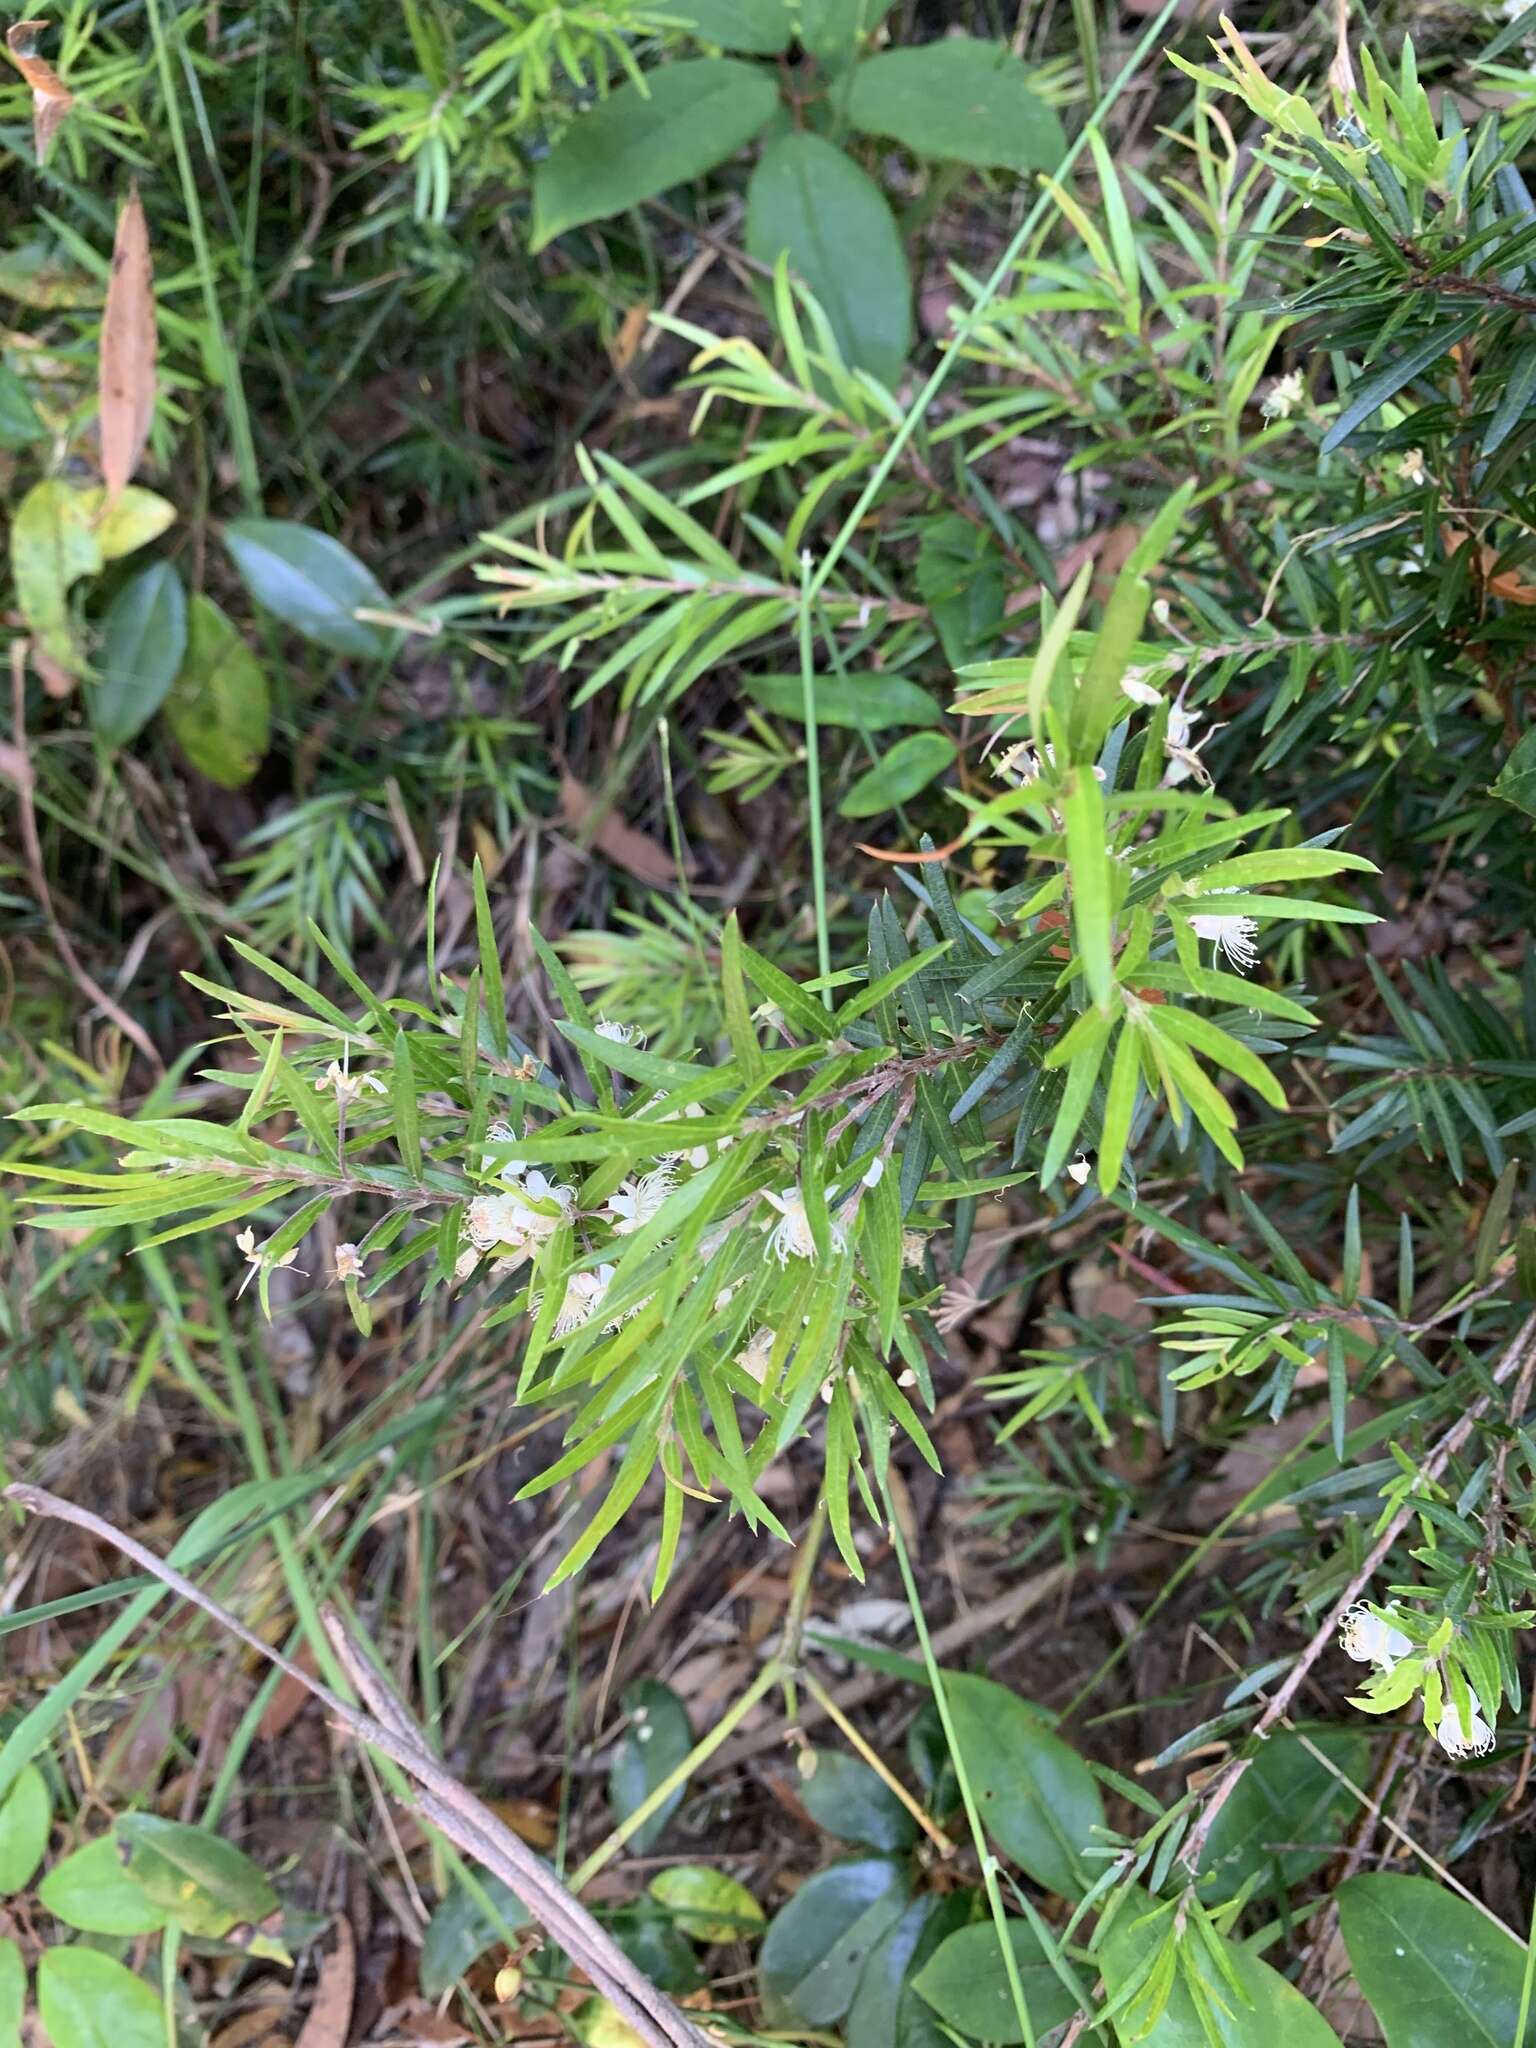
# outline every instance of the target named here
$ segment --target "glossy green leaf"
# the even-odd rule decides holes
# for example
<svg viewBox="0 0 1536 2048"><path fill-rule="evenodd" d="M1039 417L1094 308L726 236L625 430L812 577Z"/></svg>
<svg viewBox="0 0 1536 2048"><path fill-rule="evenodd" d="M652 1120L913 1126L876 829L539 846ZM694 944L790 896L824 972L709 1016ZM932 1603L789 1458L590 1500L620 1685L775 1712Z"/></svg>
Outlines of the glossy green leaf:
<svg viewBox="0 0 1536 2048"><path fill-rule="evenodd" d="M875 732L891 728L936 726L942 721L941 707L932 694L906 677L870 672L845 675L821 675L816 678L815 697L817 725ZM802 678L797 674L774 674L743 677L741 690L768 713L802 722Z"/></svg>
<svg viewBox="0 0 1536 2048"><path fill-rule="evenodd" d="M618 1909L608 1919L609 1930L625 1954L654 1984L676 1996L684 1996L703 1983L703 1975L695 1949L679 1923L655 1900L643 1897Z"/></svg>
<svg viewBox="0 0 1536 2048"><path fill-rule="evenodd" d="M861 818L879 815L916 796L950 768L955 758L955 745L944 733L914 733L894 743L875 765L858 778L837 806L840 816Z"/></svg>
<svg viewBox="0 0 1536 2048"><path fill-rule="evenodd" d="M1492 794L1536 817L1536 727L1524 733L1504 763L1492 787Z"/></svg>
<svg viewBox="0 0 1536 2048"><path fill-rule="evenodd" d="M893 0L791 0L798 17L797 37L803 48L822 63L840 64L854 54L862 41L868 38L889 13Z"/></svg>
<svg viewBox="0 0 1536 2048"><path fill-rule="evenodd" d="M1473 331L1483 317L1477 308L1438 328L1401 355L1355 384L1321 442L1319 452L1325 455L1337 448L1386 401L1392 398L1414 378L1447 357L1451 348Z"/></svg>
<svg viewBox="0 0 1536 2048"><path fill-rule="evenodd" d="M844 2025L846 2048L952 2048L952 2036L943 2028L934 2009L919 1995L915 1983L928 1961L951 1935L986 1913L985 1899L977 1889L967 1888L937 1896L929 1892L914 1900L871 1951Z"/></svg>
<svg viewBox="0 0 1536 2048"><path fill-rule="evenodd" d="M515 1893L501 1880L478 1868L473 1876L483 1899L457 1878L431 1916L423 1936L418 1972L422 1995L435 2001L459 1981L489 1948L508 1945L529 1921L528 1913Z"/></svg>
<svg viewBox="0 0 1536 2048"><path fill-rule="evenodd" d="M957 1744L989 1835L1004 1852L1041 1885L1068 1898L1082 1896L1097 1870L1083 1861L1083 1852L1104 1820L1102 1802L1094 1779L1078 1753L1052 1732L1035 1709L1004 1686L978 1675L948 1674L944 1683Z"/></svg>
<svg viewBox="0 0 1536 2048"><path fill-rule="evenodd" d="M796 131L769 143L754 171L748 187L747 242L750 255L770 267L783 255L823 308L845 359L893 388L899 381L911 341L911 282L896 222L882 193L861 168L822 136Z"/></svg>
<svg viewBox="0 0 1536 2048"><path fill-rule="evenodd" d="M1021 2027L996 1926L990 1919L950 1935L914 1980L917 1992L946 2023L961 2033L1001 2044L1015 2044L1029 2039ZM1009 1919L1007 1926L1031 2024L1037 2039L1072 2016L1077 2004L1056 1974L1031 1927L1023 1919Z"/></svg>
<svg viewBox="0 0 1536 2048"><path fill-rule="evenodd" d="M52 1799L46 1779L36 1765L26 1765L0 1806L0 1898L23 1891L31 1882L46 1852L52 1817Z"/></svg>
<svg viewBox="0 0 1536 2048"><path fill-rule="evenodd" d="M919 594L928 606L950 665L956 669L988 656L1003 619L1005 595L1004 559L995 535L956 513L930 522L924 529L918 553L916 575Z"/></svg>
<svg viewBox="0 0 1536 2048"><path fill-rule="evenodd" d="M1514 2048L1526 1957L1524 1945L1502 1931L1474 1906L1427 1878L1372 1873L1350 1878L1337 1889L1341 1931L1354 1973L1391 2048ZM1521 2048L1536 2044L1536 2019L1529 2019Z"/></svg>
<svg viewBox="0 0 1536 2048"><path fill-rule="evenodd" d="M256 772L267 749L270 729L269 691L265 672L232 623L210 599L197 594L188 607L186 648L181 668L164 705L166 719L182 751L194 767L224 788L239 788Z"/></svg>
<svg viewBox="0 0 1536 2048"><path fill-rule="evenodd" d="M685 1760L695 1743L687 1712L677 1694L661 1682L643 1678L626 1688L622 1699L631 1720L612 1766L609 1781L609 1801L618 1820L623 1821ZM655 1842L682 1801L686 1789L681 1785L628 1841L631 1854L641 1854Z"/></svg>
<svg viewBox="0 0 1536 2048"><path fill-rule="evenodd" d="M727 1874L707 1866L680 1865L658 1873L648 1887L651 1896L669 1909L682 1932L692 1940L712 1945L755 1936L765 1922L764 1910L745 1886Z"/></svg>
<svg viewBox="0 0 1536 2048"><path fill-rule="evenodd" d="M121 1816L114 1830L127 1874L189 1934L219 1939L235 1927L253 1927L278 1909L278 1895L265 1875L249 1857L211 1830L146 1813Z"/></svg>
<svg viewBox="0 0 1536 2048"><path fill-rule="evenodd" d="M70 1945L48 1948L39 1959L36 1976L39 2013L52 2048L163 2048L166 2039L165 2014L155 1989L121 1963L93 1949Z"/></svg>
<svg viewBox="0 0 1536 2048"><path fill-rule="evenodd" d="M857 1991L866 1960L882 1936L900 1918L907 1901L907 1881L903 1865L887 1857L842 1861L810 1877L770 1924L760 1952L759 1965L763 1990L799 2019L813 2026L827 2026L848 2011Z"/></svg>
<svg viewBox="0 0 1536 2048"><path fill-rule="evenodd" d="M26 1991L26 1972L21 1950L15 1941L7 1937L0 1937L0 2048L20 2048L22 2023Z"/></svg>
<svg viewBox="0 0 1536 2048"><path fill-rule="evenodd" d="M136 572L119 589L103 618L96 679L89 689L88 703L93 728L106 746L117 748L127 744L159 709L172 686L184 658L187 634L187 604L180 578L169 562L157 561Z"/></svg>
<svg viewBox="0 0 1536 2048"><path fill-rule="evenodd" d="M1277 1877L1281 1888L1294 1887L1327 1862L1352 1815L1359 1811L1358 1797L1311 1750L1320 1751L1352 1784L1368 1786L1373 1746L1367 1733L1347 1728L1324 1728L1300 1734L1281 1732L1262 1745L1218 1814L1200 1863L1200 1875L1210 1881L1201 1896L1216 1902L1233 1896L1252 1875L1266 1882Z"/></svg>
<svg viewBox="0 0 1536 2048"><path fill-rule="evenodd" d="M634 82L624 83L573 124L534 173L534 252L571 227L620 213L712 169L740 149L767 125L778 103L770 70L725 57L672 62L648 74L644 93Z"/></svg>
<svg viewBox="0 0 1536 2048"><path fill-rule="evenodd" d="M809 1777L803 1771L798 1791L804 1807L821 1826L841 1839L884 1851L899 1852L913 1845L919 1829L910 1814L870 1766L858 1759L833 1751L812 1750L802 1753L815 1762Z"/></svg>
<svg viewBox="0 0 1536 2048"><path fill-rule="evenodd" d="M0 360L0 448L15 449L26 447L43 438L47 430L37 413L25 384L4 362Z"/></svg>
<svg viewBox="0 0 1536 2048"><path fill-rule="evenodd" d="M796 14L790 0L680 0L666 8L670 18L701 39L723 49L760 55L776 55L786 52L795 29Z"/></svg>
<svg viewBox="0 0 1536 2048"><path fill-rule="evenodd" d="M918 156L1010 170L1022 175L1057 168L1066 152L1066 140L1057 113L1032 90L1025 64L1003 45L962 36L946 36L935 42L883 52L867 59L855 72L848 99L848 119L863 132L897 141Z"/></svg>
<svg viewBox="0 0 1536 2048"><path fill-rule="evenodd" d="M292 521L250 518L229 522L222 535L233 561L254 600L303 637L339 654L365 660L379 656L386 643L379 628L355 617L356 610L387 608L389 598L368 569L341 543L324 533Z"/></svg>
<svg viewBox="0 0 1536 2048"><path fill-rule="evenodd" d="M153 1933L167 1925L170 1915L167 1909L156 1901L126 1872L116 1839L108 1834L68 1854L50 1869L38 1887L38 1900L49 1913L82 1932L124 1936Z"/></svg>
<svg viewBox="0 0 1536 2048"><path fill-rule="evenodd" d="M1157 2016L1139 1991L1116 2015L1116 2040L1125 2048L1342 2048L1336 2033L1323 2017L1277 1972L1237 1943L1223 1942L1222 1953L1241 1990L1241 1998L1211 1957L1202 1955L1199 1945L1191 1940L1185 1951L1196 1961L1204 1994L1205 2018L1181 1973ZM1167 1938L1178 1902L1165 1903L1149 1912L1150 1902L1141 1897L1126 1904L1097 1956L1110 1998L1115 2000L1142 1977L1152 1954Z"/></svg>

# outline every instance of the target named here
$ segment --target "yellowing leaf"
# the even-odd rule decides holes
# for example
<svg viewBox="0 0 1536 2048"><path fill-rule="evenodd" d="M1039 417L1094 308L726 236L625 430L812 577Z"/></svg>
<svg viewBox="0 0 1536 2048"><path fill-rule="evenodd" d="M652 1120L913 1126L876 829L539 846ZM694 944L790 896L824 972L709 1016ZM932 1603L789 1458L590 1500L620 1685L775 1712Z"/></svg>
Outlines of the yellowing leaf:
<svg viewBox="0 0 1536 2048"><path fill-rule="evenodd" d="M164 706L164 714L182 750L194 767L225 788L239 788L254 774L266 751L270 726L269 693L265 673L227 617L210 599L197 595L188 606L186 649L181 668Z"/></svg>
<svg viewBox="0 0 1536 2048"><path fill-rule="evenodd" d="M68 604L69 588L82 577L99 573L105 561L93 519L92 493L81 492L56 479L45 479L29 489L16 511L11 530L11 567L17 603L42 658L67 678L78 676L84 664L71 627Z"/></svg>

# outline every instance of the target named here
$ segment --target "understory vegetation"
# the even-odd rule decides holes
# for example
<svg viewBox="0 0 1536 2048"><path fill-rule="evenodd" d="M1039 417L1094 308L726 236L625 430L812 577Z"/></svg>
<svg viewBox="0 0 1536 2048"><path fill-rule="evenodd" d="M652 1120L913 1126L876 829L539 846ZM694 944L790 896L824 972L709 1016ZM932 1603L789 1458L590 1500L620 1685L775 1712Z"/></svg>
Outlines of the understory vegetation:
<svg viewBox="0 0 1536 2048"><path fill-rule="evenodd" d="M1536 1606L1536 860L1536 9L1422 0L1258 0L1235 21L1188 0L941 6L922 0L417 0L303 9L68 5L10 28L0 106L0 430L8 706L0 746L0 2047L528 2042L1072 2048L1536 2048L1536 1703L1525 1685Z"/></svg>

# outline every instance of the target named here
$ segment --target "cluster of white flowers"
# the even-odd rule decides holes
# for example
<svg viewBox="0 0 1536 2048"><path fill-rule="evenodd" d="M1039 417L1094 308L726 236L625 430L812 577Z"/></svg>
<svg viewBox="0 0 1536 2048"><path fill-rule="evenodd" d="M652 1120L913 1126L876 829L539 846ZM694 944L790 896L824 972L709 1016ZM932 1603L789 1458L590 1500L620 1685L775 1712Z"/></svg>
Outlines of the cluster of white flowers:
<svg viewBox="0 0 1536 2048"><path fill-rule="evenodd" d="M769 1225L768 1250L783 1267L791 1256L815 1261L817 1252L803 1196L797 1186L777 1192L763 1190L763 1197L777 1213L778 1221ZM845 1233L835 1217L830 1220L830 1239L832 1250L840 1254L846 1247Z"/></svg>
<svg viewBox="0 0 1536 2048"><path fill-rule="evenodd" d="M1268 420L1287 419L1305 403L1306 395L1303 372L1298 368L1277 379L1261 405L1262 416Z"/></svg>
<svg viewBox="0 0 1536 2048"><path fill-rule="evenodd" d="M1370 1664L1386 1675L1415 1650L1413 1642L1404 1632L1362 1603L1357 1603L1347 1611L1340 1626L1340 1644L1347 1656L1357 1663ZM1469 1705L1464 1721L1453 1702L1444 1704L1435 1727L1435 1739L1452 1759L1490 1754L1495 1744L1495 1732L1475 1705Z"/></svg>

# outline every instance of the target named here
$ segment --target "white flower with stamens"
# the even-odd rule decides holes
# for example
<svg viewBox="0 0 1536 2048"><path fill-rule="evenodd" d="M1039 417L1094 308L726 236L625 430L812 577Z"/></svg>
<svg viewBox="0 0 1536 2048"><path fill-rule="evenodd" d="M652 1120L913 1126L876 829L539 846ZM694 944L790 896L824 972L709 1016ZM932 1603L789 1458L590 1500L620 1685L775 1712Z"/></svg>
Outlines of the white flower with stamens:
<svg viewBox="0 0 1536 2048"><path fill-rule="evenodd" d="M604 1205L604 1214L610 1220L615 1236L632 1235L653 1219L675 1188L675 1173L671 1166L664 1162L637 1180L626 1180Z"/></svg>
<svg viewBox="0 0 1536 2048"><path fill-rule="evenodd" d="M572 1273L567 1281L551 1333L557 1338L569 1335L590 1321L605 1295L614 1271L612 1265L593 1270ZM536 1316L539 1312L544 1298L541 1292L532 1296L530 1304Z"/></svg>
<svg viewBox="0 0 1536 2048"><path fill-rule="evenodd" d="M1436 1740L1450 1757L1459 1760L1468 1756L1481 1756L1489 1754L1495 1746L1495 1731L1483 1718L1476 1707L1468 1707L1466 1727L1454 1704L1448 1701L1443 1710L1436 1731Z"/></svg>
<svg viewBox="0 0 1536 2048"><path fill-rule="evenodd" d="M1239 914L1198 913L1190 917L1190 925L1197 938L1211 942L1219 956L1225 956L1239 971L1247 972L1257 964L1259 956L1254 941L1258 928L1256 921L1251 917Z"/></svg>
<svg viewBox="0 0 1536 2048"><path fill-rule="evenodd" d="M1200 757L1201 750L1222 727L1214 727L1198 742L1192 743L1193 726L1200 721L1200 714L1188 711L1180 700L1170 708L1163 743L1169 764L1164 773L1163 787L1175 787L1192 777L1203 787L1211 787L1212 778Z"/></svg>
<svg viewBox="0 0 1536 2048"><path fill-rule="evenodd" d="M498 1178L507 1183L518 1181L528 1170L528 1162L490 1152L481 1155L480 1170L484 1176ZM516 1135L507 1123L499 1121L489 1126L486 1136L493 1145L503 1146L517 1142Z"/></svg>
<svg viewBox="0 0 1536 2048"><path fill-rule="evenodd" d="M314 1081L315 1092L332 1092L340 1106L345 1107L356 1101L366 1089L384 1096L388 1091L387 1084L377 1075L353 1075L346 1072L338 1062L333 1060L323 1075Z"/></svg>
<svg viewBox="0 0 1536 2048"><path fill-rule="evenodd" d="M337 1244L334 1263L335 1277L338 1283L357 1282L365 1277L365 1260L355 1243L346 1242Z"/></svg>
<svg viewBox="0 0 1536 2048"><path fill-rule="evenodd" d="M635 1026L599 1017L594 1027L595 1035L611 1042L627 1045L638 1042L643 1047L646 1035Z"/></svg>
<svg viewBox="0 0 1536 2048"><path fill-rule="evenodd" d="M1266 420L1286 419L1306 401L1303 372L1298 368L1277 379L1261 406L1262 415Z"/></svg>
<svg viewBox="0 0 1536 2048"><path fill-rule="evenodd" d="M778 1213L779 1221L771 1227L767 1247L783 1267L791 1256L815 1260L817 1252L802 1194L796 1186L777 1193L764 1189L764 1198ZM844 1232L836 1219L829 1219L830 1243L834 1252L842 1253L846 1243Z"/></svg>
<svg viewBox="0 0 1536 2048"><path fill-rule="evenodd" d="M503 1243L527 1250L550 1239L568 1217L576 1196L572 1186L551 1183L541 1171L528 1171L526 1179L507 1188L503 1193L475 1197L466 1211L466 1229L472 1243L481 1251Z"/></svg>
<svg viewBox="0 0 1536 2048"><path fill-rule="evenodd" d="M1369 1663L1388 1671L1412 1650L1411 1640L1401 1631L1372 1613L1364 1603L1355 1603L1345 1614L1341 1622L1339 1640L1345 1654L1358 1663Z"/></svg>
<svg viewBox="0 0 1536 2048"><path fill-rule="evenodd" d="M254 1227L248 1226L236 1235L236 1244L248 1262L248 1269L237 1291L237 1298L242 1295L253 1278L264 1269L279 1270L291 1267L297 1255L297 1246L275 1258L268 1255L265 1244L258 1246L255 1241Z"/></svg>

